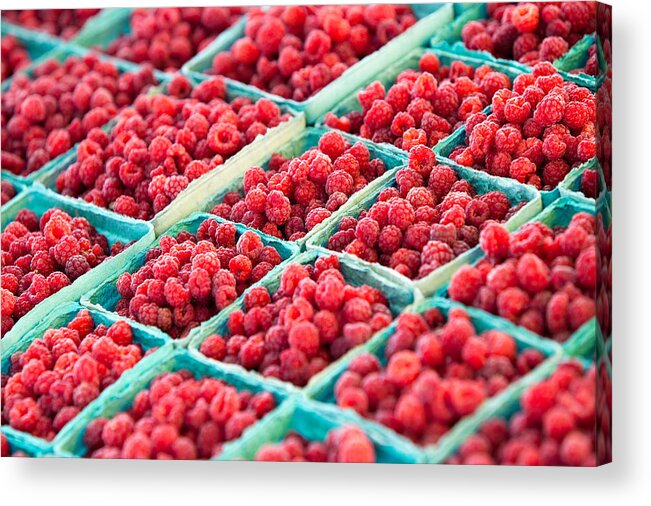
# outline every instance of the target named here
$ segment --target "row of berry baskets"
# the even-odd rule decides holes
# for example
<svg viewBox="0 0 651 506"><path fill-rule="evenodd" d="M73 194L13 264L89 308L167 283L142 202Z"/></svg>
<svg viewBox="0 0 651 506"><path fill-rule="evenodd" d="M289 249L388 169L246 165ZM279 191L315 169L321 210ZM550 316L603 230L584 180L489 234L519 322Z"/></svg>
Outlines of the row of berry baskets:
<svg viewBox="0 0 651 506"><path fill-rule="evenodd" d="M406 69L417 69L425 54L435 54L443 66L455 60L475 69L485 64L512 79L530 71L507 61L499 61L449 45L419 50L457 17L478 18L486 13L444 4L303 103L279 98L233 80L217 81L201 74L216 53L243 35L245 20L225 32L183 67L198 101L238 102L238 107L254 106L256 114L268 120L252 138L189 181L133 218L114 212L118 197L109 203L92 198L81 199L73 177L83 163L118 140L125 129L144 129L124 113L93 132L92 144L83 140L26 177L1 174L19 193L2 208L3 259L33 272L27 281L11 270L18 292L21 280L31 291L18 310L6 308L3 281L3 433L12 449L34 456L121 456L142 456L147 447L133 438L128 445L129 423L173 425L186 444L162 453L180 458L252 459L266 446L296 431L308 440L322 441L336 426L351 425L363 428L380 462L443 462L453 459L464 442L490 418L510 419L520 410L523 393L572 359L585 369L595 353L595 335L611 335L592 318L567 333L563 345L487 311L449 300L448 283L460 267L483 262L478 237L450 243L440 264L409 268L413 257L382 265L377 255L348 248L357 238L351 227L389 197L406 196L418 167L439 167L468 194L485 203L499 195L507 209L499 218L511 234L536 221L551 227L567 227L576 213L598 214L597 224L609 228L610 216L604 183L595 199L585 198L578 182L586 169L601 174L595 158L578 165L549 191L463 166L444 156L466 140L462 126L429 155L417 149L410 154L391 145L348 133L334 134L324 117L376 79L388 86ZM428 414L425 428L395 391L384 407L359 385L370 374L381 374L399 391L414 364L416 343L396 345L410 325L410 314L418 315L422 334L462 318L470 323L472 336L494 330L507 336L511 373L502 376L507 384L480 388L472 381L445 377L447 396L459 394L459 403L442 414ZM236 209L256 204L256 189L273 192L287 183L263 175L310 151L292 170L311 170L325 153L338 166L357 171L366 157L362 179L333 178L332 189L310 219L304 203L301 217L289 226L282 197L265 212L246 217ZM91 20L78 37L68 44L4 23L2 27L37 51L48 51L24 75L43 75L36 68L53 57L61 63L72 57L91 65L86 48L128 32L129 10L107 10ZM142 114L171 107L166 96L188 97L187 82L165 72L155 72L145 100L136 108ZM186 410L154 393L156 389L167 391L179 385L207 389L205 408L189 426L177 417ZM64 236L71 233L97 250L93 264L72 262ZM121 73L139 73L139 66L100 55ZM8 244L27 232L42 236L27 256L30 246ZM305 339L316 331L330 336L318 354ZM53 290L41 282L59 270L68 276ZM42 373L40 363L66 372L66 380ZM594 90L597 82L563 73L563 77ZM456 349L448 357L459 369L468 367ZM42 243L56 248L52 259L42 258ZM598 366L610 360L597 341ZM202 430L202 445L187 442ZM111 442L102 438L106 424L110 429ZM333 246L332 237L343 238L343 247ZM391 222L401 224L399 205ZM416 367L436 369L427 359ZM301 349L301 354L282 353L291 349ZM203 255L192 269L194 255ZM13 319L8 332L5 315ZM188 308L187 299L201 302ZM446 225L456 223L452 212ZM192 251L182 251L189 241Z"/></svg>

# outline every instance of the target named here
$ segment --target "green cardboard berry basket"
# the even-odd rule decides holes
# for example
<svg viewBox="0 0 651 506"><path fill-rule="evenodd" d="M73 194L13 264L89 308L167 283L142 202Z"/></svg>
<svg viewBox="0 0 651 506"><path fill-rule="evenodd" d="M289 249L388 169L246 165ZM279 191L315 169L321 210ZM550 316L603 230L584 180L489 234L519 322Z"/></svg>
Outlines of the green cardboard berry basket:
<svg viewBox="0 0 651 506"><path fill-rule="evenodd" d="M504 224L512 232L525 222L530 220L542 210L542 204L540 194L532 187L492 176L485 173L456 165L451 165L459 178L469 181L480 195L495 190L504 192L513 205L524 201L528 202ZM481 254L480 248L475 246L420 280L412 280L387 266L376 263L371 263L354 256L355 260L367 266L378 274L399 284L413 287L426 296L433 294L442 286L448 282L452 275L461 265L476 260ZM342 213L319 229L319 233L308 240L308 249L314 249L326 251L329 238L336 232L343 216L358 216L362 210L368 209L375 203L380 192L386 188L396 186L396 174L392 173L382 177L372 183L362 197L346 204ZM354 255L343 252L342 256L351 257Z"/></svg>
<svg viewBox="0 0 651 506"><path fill-rule="evenodd" d="M22 45L26 50L29 55L31 62L39 60L42 56L47 54L61 43L47 34L32 31L3 20L0 24L0 31L3 38L10 35L15 37ZM1 87L3 93L10 87L13 75L3 81ZM24 69L17 72L18 73L24 72L28 67Z"/></svg>
<svg viewBox="0 0 651 506"><path fill-rule="evenodd" d="M76 302L61 304L57 309L38 322L19 339L7 346L2 339L2 375L9 374L11 363L11 357L16 353L24 352L34 340L41 338L46 330L60 328L66 326L84 307ZM106 398L111 387L108 387L60 431L52 441L47 441L43 439L15 429L7 425L2 428L3 433L11 437L17 442L17 446L32 454L41 454L47 452L51 452L69 425L74 424L76 419L82 416L86 410L92 410L95 404L101 404ZM141 346L144 352L164 346L170 341L169 337L159 331L146 328L142 325L129 322L133 332L133 343ZM95 325L103 324L109 326L122 319L116 315L108 314L91 309L90 312Z"/></svg>
<svg viewBox="0 0 651 506"><path fill-rule="evenodd" d="M124 8L106 8L94 19L92 24L89 23L86 28L75 38L74 42L81 47L103 51L116 39L124 35L128 35L132 32L131 25L131 17L135 8ZM214 42L219 39L223 40L227 43L232 43L233 39L229 35L231 31L237 31L237 27L244 22L241 18L216 37ZM120 59L119 60L136 64L128 60Z"/></svg>
<svg viewBox="0 0 651 506"><path fill-rule="evenodd" d="M153 227L157 237L165 231L194 212L203 209L199 204L209 198L216 180L221 184L230 179L232 174L249 167L253 160L257 160L260 152L272 152L300 133L305 127L305 120L303 115L285 109L281 112L288 112L292 114L291 118L268 130L266 134L259 136L228 159L217 169L209 172L193 181L164 209L155 215L149 222ZM40 174L38 180L49 189L56 191L56 178L71 165L77 161L77 147L75 146ZM231 100L237 97L245 97L255 100L260 98L251 93L242 85L238 83L227 83L227 100ZM149 94L164 94L171 76L157 71L160 75L168 76L163 84L150 90ZM108 122L105 129L109 134L117 123L118 118ZM199 84L194 79L190 78L191 84ZM131 63L124 63L132 66L136 65Z"/></svg>
<svg viewBox="0 0 651 506"><path fill-rule="evenodd" d="M594 201L578 196L565 196L555 201L530 221L540 222L550 227L567 226L574 215L580 212L585 212L594 216L596 212ZM581 357L593 356L595 344L595 334L598 323L595 316L576 330L562 346L563 350L569 355ZM437 290L437 296L449 298L448 291L449 283ZM533 337L541 338L542 337L525 328L521 328L521 332L529 334ZM470 263L474 265L486 257L482 254ZM503 320L500 316L492 315ZM480 309L476 310L488 314Z"/></svg>
<svg viewBox="0 0 651 506"><path fill-rule="evenodd" d="M197 359L189 354L187 350L178 348L170 343L144 359L132 369L124 373L119 380L106 390L101 402L93 403L62 430L54 446L55 452L68 454L78 457L84 457L87 451L83 439L88 423L95 419L103 417L109 418L130 408L137 394L148 387L155 378L164 373L187 370L194 374L195 378L212 377L223 381L233 386L238 390L249 390L254 393L266 391L274 395L278 406L289 396L290 392L265 383L253 375L241 372L236 372L223 368L219 364ZM252 427L248 427L241 437L246 437L252 431ZM234 441L224 444L224 452L228 448Z"/></svg>
<svg viewBox="0 0 651 506"><path fill-rule="evenodd" d="M117 255L109 258L59 291L35 306L31 311L16 322L11 330L5 334L0 342L3 350L10 346L37 325L41 320L57 310L64 303L78 300L86 292L113 273L122 271L132 258L145 248L154 238L153 228L145 222L125 217L118 217L114 214L86 203L58 195L43 188L39 185L35 185L7 203L2 209L2 231L11 222L22 209L30 209L40 216L47 210L54 207L59 208L74 217L84 217L101 233L107 237L110 246L119 241L125 244L133 242L130 246Z"/></svg>
<svg viewBox="0 0 651 506"><path fill-rule="evenodd" d="M595 199L585 196L581 188L581 181L583 174L586 170L596 170L598 175L598 185L599 193L596 200L599 200L607 190L603 171L596 157L587 162L571 170L558 187L560 196L570 196L575 195L591 201L595 201Z"/></svg>
<svg viewBox="0 0 651 506"><path fill-rule="evenodd" d="M487 51L470 50L465 47L461 38L462 29L470 21L487 19L486 3L472 3L452 22L436 33L430 40L430 45L434 47L451 44L454 50L460 53L474 54L485 60L499 62L512 67L526 73L530 72L532 67L513 60L497 58ZM587 59L588 50L593 41L589 35L587 35L569 49L567 53L552 63L561 72L564 78L590 88L594 90L596 86L595 77L584 74L570 74L569 72L582 67Z"/></svg>
<svg viewBox="0 0 651 506"><path fill-rule="evenodd" d="M473 308L467 308L457 303L435 297L420 300L404 311L421 314L429 309L438 308L446 317L451 308L462 308L468 313L477 333L495 329L505 332L515 339L518 351L525 349L537 349L549 360L562 355L562 348L558 344L522 331L520 327ZM386 365L387 361L384 352L389 338L396 331L397 319L388 327L379 332L368 342L354 350L336 363L335 367L306 393L308 397L335 407L334 390L337 380L348 368L353 359L364 353L370 353L379 358L381 364ZM393 434L395 438L414 451L425 452L441 445L445 445L447 441L456 439L476 413L483 412L514 388L516 384L531 375L544 366L544 362L540 366L512 384L497 395L484 401L475 413L461 419L434 445L421 447L404 436L393 431L374 421L365 418L350 409L335 408L350 413L362 428L380 428Z"/></svg>
<svg viewBox="0 0 651 506"><path fill-rule="evenodd" d="M465 54L460 55L446 47L437 47L435 48L420 48L414 49L392 64L381 68L374 74L368 74L366 80L333 108L322 115L317 121L317 125L324 125L327 112L331 112L340 117L353 111L363 111L358 98L358 93L371 83L378 80L387 89L394 84L399 74L408 69L418 70L420 58L425 54L434 53L439 59L442 65L448 65L453 61L460 61L475 68L488 64L494 70L505 74L512 80L523 72L496 61L491 62L483 60L475 55ZM406 152L389 143L379 144L402 154ZM432 149L438 153L446 138L440 141Z"/></svg>
<svg viewBox="0 0 651 506"><path fill-rule="evenodd" d="M51 450L48 444L44 442L44 441L14 430L7 426L3 426L1 431L3 436L5 436L10 446L10 451L23 451L29 457L44 457L49 455ZM3 454L2 458L6 458Z"/></svg>
<svg viewBox="0 0 651 506"><path fill-rule="evenodd" d="M369 75L398 59L407 51L425 45L431 36L453 21L454 15L453 4L444 4L431 13L420 19L417 23L376 51L349 68L337 79L303 102L282 98L251 86L246 85L252 92L262 97L267 97L280 105L284 105L294 110L304 112L309 124L314 124L315 120L329 110L342 99L365 82ZM201 79L209 77L204 73L211 68L214 56L218 53L229 49L235 41L243 36L245 24L242 23L226 37L216 40L186 64L183 68L183 72ZM426 14L427 10L418 10L422 14Z"/></svg>
<svg viewBox="0 0 651 506"><path fill-rule="evenodd" d="M477 432L486 421L495 418L500 418L508 420L521 409L520 402L523 394L528 388L545 380L555 372L559 365L571 359L561 354L553 356L548 359L531 373L515 383L508 389L485 405L473 415L464 421L464 425L452 435L453 437L447 438L434 447L428 450L427 461L434 464L441 464L454 455L466 439ZM591 362L586 360L579 360L585 371L591 366Z"/></svg>
<svg viewBox="0 0 651 506"><path fill-rule="evenodd" d="M34 74L34 71L44 63L52 59L62 62L71 57L82 57L90 53L88 50L68 43L59 42L56 48L34 61L26 68L19 73L24 74L31 78ZM51 173L67 161L76 152L78 143L71 148L71 149L46 163L44 166L26 176L22 176L13 174L16 178L22 181L26 184L30 184L34 182L44 182ZM135 72L139 71L141 67L132 63L126 62L95 52L95 53L101 60L111 62L116 66L120 73ZM154 77L159 83L163 83L169 80L169 76L159 71L154 71ZM5 93L12 83L9 82L3 83L2 92ZM2 178L11 173L8 170L2 169ZM111 119L101 128L106 129L110 125Z"/></svg>
<svg viewBox="0 0 651 506"><path fill-rule="evenodd" d="M330 406L295 397L289 399L267 417L256 424L247 435L231 445L216 460L224 461L233 460L253 461L258 451L266 445L281 442L289 432L297 433L310 441L323 441L329 432L344 426L357 425L355 417L343 410L334 409ZM374 445L377 463L421 463L425 461L423 454L407 445L388 430L378 427L364 427L364 431Z"/></svg>
<svg viewBox="0 0 651 506"><path fill-rule="evenodd" d="M133 273L146 263L146 254L150 249L159 245L161 238L149 243L129 259L122 269L117 270L97 282L93 288L89 288L80 301L87 307L106 312L112 312L120 298L116 285L117 280L122 273L127 272ZM207 219L213 219L220 223L231 223L216 216L203 213L193 213L192 215L173 226L163 235L175 236L182 231L188 231L192 233L196 233L201 223ZM293 258L298 252L298 247L294 244L269 236L258 231L253 231L261 237L264 245L273 247L280 254L282 262L271 271L267 276L284 265L288 259ZM246 231L253 230L241 224L235 224L238 239ZM176 345L184 346L191 338L191 334L184 338L175 340ZM125 318L130 323L135 321Z"/></svg>
<svg viewBox="0 0 651 506"><path fill-rule="evenodd" d="M222 202L225 195L230 192L235 191L243 192L243 181L245 173L249 168L258 166L267 169L272 154L279 153L288 158L298 157L310 149L317 146L321 136L331 129L320 127L311 127L306 129L287 131L273 143L260 143L255 150L250 150L244 163L234 164L226 169L202 176L203 181L194 200L197 211L209 212L217 204ZM387 173L394 173L397 168L406 164L407 158L406 153L397 153L385 150L382 146L367 140L341 133L344 138L352 145L356 142L362 141L371 153L371 159L378 158L384 162L387 168ZM346 212L344 205L323 222L316 226L303 237L294 243L303 248L309 239L319 234L326 223L344 216ZM367 187L352 195L348 202L354 201L371 190L372 182Z"/></svg>
<svg viewBox="0 0 651 506"><path fill-rule="evenodd" d="M52 35L45 31L42 31L35 28L28 28L4 19L2 21L2 31L5 32L5 27L10 28L20 28L20 29L43 38L51 39L55 45L69 44L76 43L79 37L88 31L99 21L104 11L100 10L101 11L88 18L84 24L74 36L67 40L56 35Z"/></svg>
<svg viewBox="0 0 651 506"><path fill-rule="evenodd" d="M378 289L386 296L391 310L394 317L420 298L419 294L408 286L398 284L380 276L369 268L352 258L347 258L335 253L322 251L306 251L293 258L290 262L304 265L313 264L320 257L327 257L333 255L339 258L341 270L346 282L355 286L368 285ZM209 361L217 362L204 356L199 350L201 345L207 337L213 334L226 335L229 316L236 310L244 308L244 295L217 316L191 331L189 346L190 353ZM306 386L301 388L275 378L265 378L264 382L283 385L295 392L309 392L326 378L330 376L331 372L342 358L340 358L312 377ZM283 269L277 268L266 276L258 285L267 288L272 295L278 290ZM223 367L243 371L247 371L242 366L233 364L223 364ZM257 376L262 377L259 372L251 372ZM356 348L347 353L355 353Z"/></svg>

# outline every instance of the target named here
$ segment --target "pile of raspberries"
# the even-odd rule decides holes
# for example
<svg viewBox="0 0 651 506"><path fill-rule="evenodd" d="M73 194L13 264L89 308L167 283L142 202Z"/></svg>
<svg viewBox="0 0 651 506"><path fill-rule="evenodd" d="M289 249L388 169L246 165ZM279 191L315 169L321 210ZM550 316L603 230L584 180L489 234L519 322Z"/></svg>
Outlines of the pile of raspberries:
<svg viewBox="0 0 651 506"><path fill-rule="evenodd" d="M482 112L473 114L465 123L466 137L464 145L454 148L448 157L462 165L485 171L495 176L508 177L543 190L552 190L560 183L572 168L593 158L597 153L596 132L596 107L595 96L590 90L564 80L550 63L540 63L535 66L532 73L519 75L514 81L513 90L503 89L494 93L490 115Z"/></svg>
<svg viewBox="0 0 651 506"><path fill-rule="evenodd" d="M0 45L1 51L1 77L2 81L7 79L20 70L26 67L30 64L31 60L29 53L20 41L13 35L2 36Z"/></svg>
<svg viewBox="0 0 651 506"><path fill-rule="evenodd" d="M375 332L387 326L393 318L386 298L379 290L367 285L354 286L346 282L341 272L338 257L319 257L313 265L290 264L284 269L276 292L272 294L263 286L253 288L244 295L244 309L235 310L229 315L226 335L211 335L200 346L201 353L216 360L238 364L247 369L260 371L264 376L275 377L303 387L310 378L351 349L368 341Z"/></svg>
<svg viewBox="0 0 651 506"><path fill-rule="evenodd" d="M249 98L239 97L227 102L224 78L217 77L204 81L193 89L185 77L176 75L168 86L170 95L156 94L139 96L132 107L124 110L109 135L98 129L93 130L78 146L77 161L68 167L57 177L56 188L59 193L79 198L126 216L148 220L165 208L194 180L221 165L229 158L271 128L288 119L289 114L282 114L278 106L267 99L261 99L254 103Z"/></svg>
<svg viewBox="0 0 651 506"><path fill-rule="evenodd" d="M21 74L15 76L8 90L2 93L2 149L1 160L2 168L16 174L25 176L43 167L46 163L71 149L74 144L84 139L91 130L102 126L118 113L120 109L131 104L139 94L146 91L155 81L152 66L143 66L139 71L120 73L114 63L100 60L96 54L91 53L82 57L70 56L61 63L53 58L48 60L34 70L33 77Z"/></svg>
<svg viewBox="0 0 651 506"><path fill-rule="evenodd" d="M88 423L83 440L87 450L86 457L109 459L135 459L184 460L210 459L219 455L225 443L239 438L247 428L255 423L276 407L276 400L271 393L263 391L255 394L248 390L238 390L224 381L209 377L195 379L192 373L186 370L165 373L154 379L149 388L138 392L128 412L120 412L111 418L98 418Z"/></svg>
<svg viewBox="0 0 651 506"><path fill-rule="evenodd" d="M552 62L567 53L569 49L585 35L594 32L596 27L596 2L559 2L538 4L526 2L508 4L501 3L487 4L488 19L471 21L464 26L461 33L464 44L468 49L486 51L500 58L511 59L532 66L542 61Z"/></svg>
<svg viewBox="0 0 651 506"><path fill-rule="evenodd" d="M595 302L597 278L597 260L595 228L595 218L588 213L580 212L573 216L568 226L551 228L541 222L529 222L511 234L499 224L491 223L481 231L480 244L487 257L474 266L464 265L453 276L447 291L452 299L500 316L539 335L551 338L559 342L565 342L570 335L596 314Z"/></svg>
<svg viewBox="0 0 651 506"><path fill-rule="evenodd" d="M126 246L118 242L110 248L107 238L99 232L83 217L72 217L58 208L50 208L39 218L33 211L26 209L20 210L13 222L9 222L0 236L2 249L1 292L2 336L10 331L15 323L38 304L74 281L110 256L120 253Z"/></svg>
<svg viewBox="0 0 651 506"><path fill-rule="evenodd" d="M595 416L596 374L594 366L585 372L578 362L565 362L549 378L529 388L522 396L520 410L507 421L501 418L490 419L480 428L479 432L467 438L459 449L458 454L448 459L447 464L489 465L558 466L596 466L595 445Z"/></svg>
<svg viewBox="0 0 651 506"><path fill-rule="evenodd" d="M8 378L3 377L2 390L2 423L49 441L86 406L94 400L126 371L135 366L142 358L144 353L142 347L134 342L132 330L127 322L119 321L108 327L103 324L96 325L88 310L82 310L64 327L47 329L42 336L34 340L25 351L14 353L10 358L11 363Z"/></svg>
<svg viewBox="0 0 651 506"><path fill-rule="evenodd" d="M281 442L274 444L267 444L260 448L255 457L255 461L280 462L319 462L342 463L376 463L375 449L372 442L362 430L355 426L346 425L328 432L324 441L312 441L305 438L298 433L293 431L287 434Z"/></svg>
<svg viewBox="0 0 651 506"><path fill-rule="evenodd" d="M457 60L451 62L449 66L441 65L438 57L433 53L427 53L420 57L418 70L408 69L401 72L387 91L380 81L374 81L358 93L358 101L362 111L355 110L338 117L332 112L327 113L324 121L327 126L367 138L379 143L389 143L408 152L414 145L424 145L432 147L459 127L473 114L481 111L490 104L492 97L499 89L511 89L511 80L506 74L492 70L487 64L476 68Z"/></svg>
<svg viewBox="0 0 651 506"><path fill-rule="evenodd" d="M186 62L203 49L218 35L227 29L240 18L245 9L241 7L189 7L185 8L157 8L151 9L139 8L132 11L129 24L130 32L115 39L103 51L111 55L140 64L149 63L159 70L170 72L175 72Z"/></svg>
<svg viewBox="0 0 651 506"><path fill-rule="evenodd" d="M417 20L408 6L381 4L347 6L274 6L265 11L257 7L249 10L245 30L245 36L237 40L229 50L218 53L213 59L212 66L206 73L221 75L256 87L281 97L302 102L336 79L351 66L367 55L372 53L414 24Z"/></svg>
<svg viewBox="0 0 651 506"><path fill-rule="evenodd" d="M212 209L211 213L262 231L266 234L291 241L296 241L302 238L317 225L327 219L346 202L350 196L364 188L370 182L383 174L387 168L380 158L371 158L368 148L360 141L352 145L337 132L327 132L319 139L318 146L309 149L302 155L288 159L278 153L272 154L266 171L260 167L250 167L243 177L243 194L237 191L226 194L221 202Z"/></svg>
<svg viewBox="0 0 651 506"><path fill-rule="evenodd" d="M376 202L368 209L362 210L358 217L346 216L341 219L337 231L328 239L327 247L334 251L343 251L354 255L366 261L384 265L411 279L421 279L478 244L480 229L489 221L507 221L525 202L513 206L506 195L499 191L491 191L480 196L469 182L458 177L454 169L444 165L437 165L434 153L425 146L416 146L409 152L409 165L396 173L396 184L381 191Z"/></svg>
<svg viewBox="0 0 651 506"><path fill-rule="evenodd" d="M451 308L446 319L438 308L426 310L422 315L408 312L398 316L396 331L388 338L384 352L385 361L370 353L364 353L354 358L347 369L337 380L334 390L337 406L353 409L362 416L376 421L409 438L417 444L425 446L434 444L462 418L473 413L485 400L504 390L508 385L529 372L544 360L543 354L533 348L518 351L516 342L510 335L498 330L487 330L478 335L466 311L459 308Z"/></svg>
<svg viewBox="0 0 651 506"><path fill-rule="evenodd" d="M60 37L67 40L76 35L90 18L98 13L101 9L39 9L37 10L6 10L2 12L2 18L7 21L18 24L28 29L47 32L51 35Z"/></svg>
<svg viewBox="0 0 651 506"><path fill-rule="evenodd" d="M282 261L280 254L272 246L264 246L261 237L252 231L246 231L238 237L236 227L231 223L218 223L216 219L210 217L200 224L195 235L184 230L175 237L167 235L162 236L158 245L147 252L145 264L133 273L126 272L120 275L116 283L116 288L121 298L114 309L117 313L144 324L154 326L176 338L183 337L193 328L213 316L233 302L247 288L264 277L271 269Z"/></svg>

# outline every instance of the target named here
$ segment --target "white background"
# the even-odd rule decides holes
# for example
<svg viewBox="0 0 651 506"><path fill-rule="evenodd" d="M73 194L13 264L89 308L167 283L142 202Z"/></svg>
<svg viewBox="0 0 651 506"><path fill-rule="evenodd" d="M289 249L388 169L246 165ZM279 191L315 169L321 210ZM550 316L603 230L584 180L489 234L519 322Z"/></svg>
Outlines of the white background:
<svg viewBox="0 0 651 506"><path fill-rule="evenodd" d="M95 505L138 504L187 505L195 503L242 504L309 504L313 506L339 504L468 504L531 505L600 504L623 505L651 504L651 418L649 386L651 348L649 280L651 213L651 137L650 82L651 20L649 1L614 0L614 165L615 265L614 464L597 469L467 467L441 466L355 466L225 463L4 459L0 460L0 497L3 504L38 504ZM6 1L3 6L27 8L125 6L126 2L89 1L65 2L24 0L18 3ZM135 4L151 6L186 4L216 4L210 1L139 1Z"/></svg>

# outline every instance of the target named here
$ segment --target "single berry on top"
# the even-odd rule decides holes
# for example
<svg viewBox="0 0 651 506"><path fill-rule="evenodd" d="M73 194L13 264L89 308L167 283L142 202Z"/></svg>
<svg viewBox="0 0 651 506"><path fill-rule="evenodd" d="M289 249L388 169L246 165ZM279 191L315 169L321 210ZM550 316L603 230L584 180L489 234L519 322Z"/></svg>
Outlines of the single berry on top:
<svg viewBox="0 0 651 506"><path fill-rule="evenodd" d="M465 125L466 132L464 144L454 148L448 157L457 163L501 177L508 177L543 190L553 190L562 181L572 168L591 159L597 154L596 129L596 106L595 95L588 89L566 81L550 63L540 63L534 67L532 73L519 75L514 81L513 90L503 89L496 92L492 99L490 115L479 111L468 118Z"/></svg>
<svg viewBox="0 0 651 506"><path fill-rule="evenodd" d="M511 89L511 81L508 76L485 65L476 68L458 60L452 61L449 66L442 65L435 53L425 53L420 59L418 69L405 69L387 91L381 81L373 81L356 95L362 111L355 110L338 117L332 112L325 115L325 125L367 138L379 143L389 143L407 151L417 144L432 147L459 127L473 114L481 111L490 104L492 97L499 89Z"/></svg>
<svg viewBox="0 0 651 506"><path fill-rule="evenodd" d="M320 223L327 219L344 204L355 193L362 190L371 181L385 173L387 167L381 158L372 158L368 149L361 141L352 145L337 132L326 132L319 140L318 145L299 156L288 159L278 153L272 154L266 171L260 167L251 167L246 171L243 181L243 192L234 191L225 195L221 202L212 209L211 213L262 231L269 235L292 241L299 240Z"/></svg>
<svg viewBox="0 0 651 506"><path fill-rule="evenodd" d="M159 70L170 72L178 71L182 65L206 47L218 35L225 31L238 20L245 11L243 7L191 7L175 8L168 7L164 8L136 8L131 13L129 23L130 32L111 41L103 51L111 55L140 64L149 63Z"/></svg>
<svg viewBox="0 0 651 506"><path fill-rule="evenodd" d="M259 371L265 376L278 378L302 387L312 377L351 349L368 341L375 332L388 325L393 317L386 298L382 292L368 285L354 286L344 280L337 256L319 257L313 265L289 264L282 273L279 286L274 294L262 286L251 289L244 297L244 309L235 310L229 316L225 335L211 335L200 345L200 352L216 360L238 364L247 369Z"/></svg>
<svg viewBox="0 0 651 506"><path fill-rule="evenodd" d="M87 451L86 457L108 459L206 460L218 456L226 443L240 438L246 429L255 423L276 407L276 400L270 392L262 391L257 393L247 390L238 390L230 384L212 377L195 378L191 371L182 370L162 374L155 378L148 388L138 393L127 411L119 413L109 419L98 418L90 422L86 428L83 440Z"/></svg>
<svg viewBox="0 0 651 506"><path fill-rule="evenodd" d="M246 231L238 236L236 227L231 223L220 224L213 217L202 221L195 235L184 230L175 237L163 234L158 245L147 252L145 264L135 271L121 274L117 279L116 288L121 297L114 310L119 314L131 318L141 323L159 328L174 338L184 337L190 330L231 304L247 288L264 277L271 269L282 261L280 254L271 246L264 246L261 237L253 231Z"/></svg>
<svg viewBox="0 0 651 506"><path fill-rule="evenodd" d="M347 252L367 261L384 265L411 279L421 279L478 244L479 232L487 223L507 221L525 202L512 205L508 197L500 191L490 191L480 196L470 182L458 177L453 168L437 164L433 151L425 146L416 146L409 152L409 165L396 173L396 186L389 187L381 191L375 203L368 209L363 209L357 217L347 216L342 218L336 232L328 239L327 246L330 250Z"/></svg>
<svg viewBox="0 0 651 506"><path fill-rule="evenodd" d="M597 22L596 15L596 2L548 2L544 3L512 2L487 4L488 19L470 21L463 28L461 34L464 44L468 49L486 51L500 58L513 59L523 64L534 65L542 61L552 62L567 53L569 49L585 35L595 32Z"/></svg>
<svg viewBox="0 0 651 506"><path fill-rule="evenodd" d="M261 447L255 456L255 461L274 462L326 462L349 463L376 463L375 449L373 443L363 431L354 425L346 425L335 429L330 430L327 434L324 441L310 441L296 432L289 432L281 442L273 444L267 444Z"/></svg>
<svg viewBox="0 0 651 506"><path fill-rule="evenodd" d="M595 296L597 283L597 256L594 216L584 212L579 212L573 216L568 226L551 228L541 222L529 222L511 234L498 224L487 226L480 235L480 246L487 256L475 266L463 265L452 277L448 290L450 298L466 304L474 306L507 319L538 334L563 343L575 331L596 314Z"/></svg>
<svg viewBox="0 0 651 506"><path fill-rule="evenodd" d="M230 49L216 54L207 73L221 75L256 87L282 97L302 102L342 75L347 69L388 42L417 22L409 6L401 5L373 4L348 6L273 6L265 10L256 7L249 10L244 36L233 43Z"/></svg>
<svg viewBox="0 0 651 506"><path fill-rule="evenodd" d="M22 176L29 175L69 150L92 131L103 126L123 108L132 104L139 94L148 90L156 82L152 66L144 66L137 71L120 72L114 63L99 59L97 54L89 53L82 57L71 55L61 62L52 57L36 67L31 77L24 74L15 75L8 90L2 92L2 146L1 163L3 169Z"/></svg>
<svg viewBox="0 0 651 506"><path fill-rule="evenodd" d="M220 77L211 78L192 88L187 78L177 74L168 85L168 94L139 95L133 106L123 111L109 134L95 128L77 147L77 161L69 166L57 177L56 188L59 193L80 198L97 205L131 217L148 220L169 205L191 182L219 166L236 153L272 128L289 118L289 114L282 114L278 106L267 99L260 99L255 102L242 96L227 101L225 81Z"/></svg>
<svg viewBox="0 0 651 506"><path fill-rule="evenodd" d="M594 365L584 373L580 364L575 362L565 362L549 378L530 387L522 396L520 410L508 420L497 418L490 419L483 424L478 433L469 436L460 447L457 454L445 462L449 464L485 465L566 466L596 466L595 438L595 413L596 377Z"/></svg>
<svg viewBox="0 0 651 506"><path fill-rule="evenodd" d="M135 366L145 354L141 346L133 341L133 331L126 321L119 321L109 326L95 323L91 314L86 310L80 310L68 324L59 328L50 328L30 344L25 351L15 353L11 356L8 377L3 376L2 391L2 423L9 425L15 429L51 441L61 429L121 376L127 370Z"/></svg>
<svg viewBox="0 0 651 506"><path fill-rule="evenodd" d="M3 20L18 24L26 28L46 32L51 35L60 37L64 39L70 39L76 35L90 18L98 13L101 9L41 9L35 10L3 10L2 15Z"/></svg>
<svg viewBox="0 0 651 506"><path fill-rule="evenodd" d="M8 223L1 235L2 257L1 282L2 290L2 336L10 331L14 324L38 304L68 285L112 255L120 253L126 246L118 242L110 247L106 236L100 233L83 217L72 217L60 209L51 208L39 216L29 209L20 210L14 220Z"/></svg>
<svg viewBox="0 0 651 506"><path fill-rule="evenodd" d="M395 332L387 339L383 360L369 353L364 353L353 359L346 370L338 379L333 390L337 406L353 409L360 415L385 425L422 446L434 444L462 418L471 414L487 399L504 390L508 385L529 372L544 360L543 353L531 348L518 351L515 339L503 331L491 330L477 333L467 313L459 308L450 309L447 319L438 309L432 308L421 314L406 312L398 317Z"/></svg>

